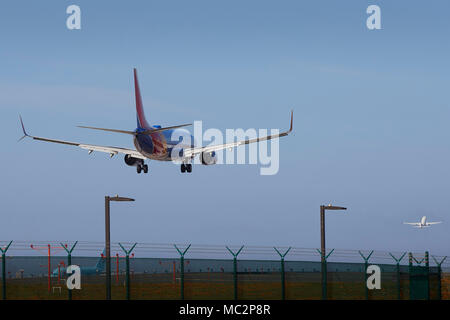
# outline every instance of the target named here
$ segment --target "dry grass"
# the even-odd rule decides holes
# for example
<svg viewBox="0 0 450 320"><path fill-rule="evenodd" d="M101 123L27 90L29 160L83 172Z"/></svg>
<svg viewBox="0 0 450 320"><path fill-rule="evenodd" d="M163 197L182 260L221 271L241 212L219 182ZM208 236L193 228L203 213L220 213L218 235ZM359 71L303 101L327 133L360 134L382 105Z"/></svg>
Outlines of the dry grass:
<svg viewBox="0 0 450 320"><path fill-rule="evenodd" d="M200 274L190 274L185 281L185 299L207 299L224 300L233 299L234 290L232 278L228 277L224 278L221 274L211 274L207 276ZM173 283L168 277L160 278L147 276L143 277L137 276L131 279L131 299L140 299L155 300L162 299L167 300L180 298L180 282ZM32 299L36 300L59 299L67 299L67 290L64 283L51 285L54 287L61 287L61 294L57 288L54 292L48 292L47 282L43 279L35 280L25 279L21 280L7 280L7 299L23 300ZM272 299L281 299L281 284L278 277L266 275L258 275L258 277L240 277L238 284L238 299L253 299L257 300ZM364 283L360 281L329 281L328 286L328 299L365 299ZM322 294L320 281L307 281L303 278L303 282L286 280L286 299L321 299ZM73 290L73 299L86 299L93 300L105 298L105 291L104 276L91 279L82 279L82 290ZM397 299L396 283L384 281L381 290L369 290L369 299ZM117 283L113 278L112 291L112 299L125 299L126 293L123 278ZM442 274L442 299L450 299L450 274ZM402 281L402 299L409 299L409 286L407 281ZM431 298L435 298L436 293L432 292Z"/></svg>

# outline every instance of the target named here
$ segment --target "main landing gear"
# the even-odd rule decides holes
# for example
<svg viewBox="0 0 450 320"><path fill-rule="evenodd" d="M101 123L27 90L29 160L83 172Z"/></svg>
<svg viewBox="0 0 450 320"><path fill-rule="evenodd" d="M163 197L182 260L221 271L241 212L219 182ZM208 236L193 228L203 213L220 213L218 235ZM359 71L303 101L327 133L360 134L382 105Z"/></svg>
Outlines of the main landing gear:
<svg viewBox="0 0 450 320"><path fill-rule="evenodd" d="M192 164L188 163L189 164L183 164L185 163L181 164L181 172L184 173L187 171L189 173L193 172L192 171Z"/></svg>
<svg viewBox="0 0 450 320"><path fill-rule="evenodd" d="M149 172L148 171L148 165L143 163L141 163L136 166L137 173L139 174L143 171L145 173Z"/></svg>

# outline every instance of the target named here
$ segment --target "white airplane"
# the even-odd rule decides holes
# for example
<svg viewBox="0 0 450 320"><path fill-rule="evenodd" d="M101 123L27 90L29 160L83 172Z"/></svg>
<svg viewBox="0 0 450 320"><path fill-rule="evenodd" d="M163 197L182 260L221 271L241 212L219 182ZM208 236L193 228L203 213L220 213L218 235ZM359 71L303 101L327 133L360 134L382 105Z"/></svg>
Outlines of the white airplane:
<svg viewBox="0 0 450 320"><path fill-rule="evenodd" d="M421 222L404 222L404 224L412 225L414 227L419 228L428 227L432 225L442 223L441 221L437 222L427 222L426 220L426 216L423 216L420 221Z"/></svg>

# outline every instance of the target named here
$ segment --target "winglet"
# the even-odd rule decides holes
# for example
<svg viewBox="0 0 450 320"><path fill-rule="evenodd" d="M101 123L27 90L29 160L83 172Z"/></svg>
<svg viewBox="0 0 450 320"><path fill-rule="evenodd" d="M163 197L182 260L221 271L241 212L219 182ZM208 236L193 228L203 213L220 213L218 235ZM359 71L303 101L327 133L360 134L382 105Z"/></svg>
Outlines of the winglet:
<svg viewBox="0 0 450 320"><path fill-rule="evenodd" d="M290 128L288 132L290 133L293 129L293 110L291 110L291 115Z"/></svg>
<svg viewBox="0 0 450 320"><path fill-rule="evenodd" d="M22 117L19 114L19 117L21 124L23 132L24 135L17 141L19 142L25 138L25 137L29 137L29 136L26 131L23 123Z"/></svg>
<svg viewBox="0 0 450 320"><path fill-rule="evenodd" d="M278 135L277 136L281 137L286 136L292 132L293 128L293 110L291 110L291 115L290 126L289 130L283 132Z"/></svg>

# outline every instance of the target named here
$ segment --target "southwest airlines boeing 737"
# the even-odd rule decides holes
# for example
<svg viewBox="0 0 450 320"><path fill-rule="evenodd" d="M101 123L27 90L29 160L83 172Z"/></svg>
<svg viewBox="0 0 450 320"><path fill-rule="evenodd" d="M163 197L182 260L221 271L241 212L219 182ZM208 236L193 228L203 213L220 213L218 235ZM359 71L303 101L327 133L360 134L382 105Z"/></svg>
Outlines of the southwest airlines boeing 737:
<svg viewBox="0 0 450 320"><path fill-rule="evenodd" d="M183 137L185 134L179 128L192 125L190 124L185 124L168 127L162 127L158 125L150 125L145 118L136 69L134 69L134 77L135 95L137 118L137 128L133 131L82 126L78 127L113 132L132 135L136 150L117 147L92 145L88 144L39 137L28 135L26 131L21 116L20 119L24 136L19 141L26 137L42 141L76 146L89 151L89 154L95 151L109 153L111 157L120 153L125 155L124 159L126 164L137 168L137 173L148 173L148 165L143 162L148 159L152 160L165 161L177 160L181 162L181 172L192 172L192 161L198 154L203 165L212 165L217 162L216 151L225 149L229 149L243 145L282 137L287 135L292 131L293 121L293 112L291 111L290 129L284 132L259 138L244 140L230 143L201 147L195 146L193 136L190 135L190 142L185 144L183 139L173 140L173 137Z"/></svg>

